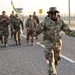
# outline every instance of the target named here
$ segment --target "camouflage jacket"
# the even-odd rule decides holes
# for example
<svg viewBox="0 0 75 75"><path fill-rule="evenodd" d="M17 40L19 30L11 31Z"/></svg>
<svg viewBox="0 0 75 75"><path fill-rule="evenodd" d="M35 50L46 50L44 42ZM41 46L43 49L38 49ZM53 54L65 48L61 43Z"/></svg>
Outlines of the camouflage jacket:
<svg viewBox="0 0 75 75"><path fill-rule="evenodd" d="M8 16L3 17L1 14L0 18L0 30L8 31L8 25L10 24L10 20L9 20ZM3 21L1 21L2 19L6 19Z"/></svg>
<svg viewBox="0 0 75 75"><path fill-rule="evenodd" d="M19 18L20 19L16 19L15 17L12 27L12 29L17 30L19 31L24 29L23 21Z"/></svg>
<svg viewBox="0 0 75 75"><path fill-rule="evenodd" d="M16 16L11 15L9 16L11 24L13 25L15 17Z"/></svg>
<svg viewBox="0 0 75 75"><path fill-rule="evenodd" d="M36 30L36 34L38 35L42 33L43 31L44 36L43 34L43 39L44 41L48 41L49 43L49 41L53 43L55 43L61 40L61 31L64 31L66 35L70 36L75 37L75 31L74 30L70 30L69 26L65 23L64 22L63 20L59 19L58 18L57 22L55 22L48 17L46 18L45 18L43 22L41 22L39 26Z"/></svg>
<svg viewBox="0 0 75 75"><path fill-rule="evenodd" d="M27 19L26 24L25 22L25 27L27 28L31 27L29 28L35 29L35 26L36 24L34 20Z"/></svg>
<svg viewBox="0 0 75 75"><path fill-rule="evenodd" d="M39 24L39 20L38 16L33 16L33 19L37 22L35 23Z"/></svg>

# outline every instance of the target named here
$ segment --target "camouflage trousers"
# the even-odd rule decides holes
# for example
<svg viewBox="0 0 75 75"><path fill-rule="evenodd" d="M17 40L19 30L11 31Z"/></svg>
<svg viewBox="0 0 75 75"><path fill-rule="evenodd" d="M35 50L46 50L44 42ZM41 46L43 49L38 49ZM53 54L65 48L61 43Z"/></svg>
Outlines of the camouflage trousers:
<svg viewBox="0 0 75 75"><path fill-rule="evenodd" d="M13 30L11 27L10 31L11 29L11 39L14 35Z"/></svg>
<svg viewBox="0 0 75 75"><path fill-rule="evenodd" d="M4 44L4 36L1 36L0 39L2 44Z"/></svg>
<svg viewBox="0 0 75 75"><path fill-rule="evenodd" d="M5 45L8 41L8 38L9 34L8 33L4 33L4 43Z"/></svg>
<svg viewBox="0 0 75 75"><path fill-rule="evenodd" d="M14 34L14 39L16 43L16 45L21 45L21 32L19 31L15 31Z"/></svg>
<svg viewBox="0 0 75 75"><path fill-rule="evenodd" d="M45 51L45 58L49 60L48 69L48 74L51 75L57 75L56 69L56 65L57 67L59 60L60 62L60 56L61 46L60 42L58 42L55 44L48 41L45 42L45 48L46 46Z"/></svg>
<svg viewBox="0 0 75 75"><path fill-rule="evenodd" d="M33 38L34 38L33 34L27 33L26 39L27 41L27 45L28 43L29 45L30 41L32 46L34 41ZM31 38L31 39L30 40L30 38Z"/></svg>

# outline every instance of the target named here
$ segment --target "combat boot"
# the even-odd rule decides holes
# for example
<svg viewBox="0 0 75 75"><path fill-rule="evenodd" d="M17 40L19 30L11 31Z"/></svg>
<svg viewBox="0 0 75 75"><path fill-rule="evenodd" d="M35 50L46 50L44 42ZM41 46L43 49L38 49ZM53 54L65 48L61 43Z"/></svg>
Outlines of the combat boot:
<svg viewBox="0 0 75 75"><path fill-rule="evenodd" d="M6 48L8 46L6 42L4 45Z"/></svg>
<svg viewBox="0 0 75 75"><path fill-rule="evenodd" d="M21 42L19 40L19 45L21 45Z"/></svg>
<svg viewBox="0 0 75 75"><path fill-rule="evenodd" d="M16 40L16 45L18 45L18 42Z"/></svg>

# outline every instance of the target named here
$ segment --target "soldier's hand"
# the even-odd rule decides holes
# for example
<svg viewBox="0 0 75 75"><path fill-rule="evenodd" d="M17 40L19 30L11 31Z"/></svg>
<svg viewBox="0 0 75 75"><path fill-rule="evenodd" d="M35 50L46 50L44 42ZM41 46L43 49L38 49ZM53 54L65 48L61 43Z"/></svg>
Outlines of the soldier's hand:
<svg viewBox="0 0 75 75"><path fill-rule="evenodd" d="M3 19L2 19L1 22L5 20Z"/></svg>
<svg viewBox="0 0 75 75"><path fill-rule="evenodd" d="M7 19L3 18L4 21Z"/></svg>
<svg viewBox="0 0 75 75"><path fill-rule="evenodd" d="M28 28L26 29L30 31L31 29L32 28Z"/></svg>
<svg viewBox="0 0 75 75"><path fill-rule="evenodd" d="M13 31L14 32L15 32L14 28Z"/></svg>
<svg viewBox="0 0 75 75"><path fill-rule="evenodd" d="M44 61L45 60L47 64L49 64L49 60L44 57Z"/></svg>
<svg viewBox="0 0 75 75"><path fill-rule="evenodd" d="M30 30L30 28L27 28L27 30Z"/></svg>

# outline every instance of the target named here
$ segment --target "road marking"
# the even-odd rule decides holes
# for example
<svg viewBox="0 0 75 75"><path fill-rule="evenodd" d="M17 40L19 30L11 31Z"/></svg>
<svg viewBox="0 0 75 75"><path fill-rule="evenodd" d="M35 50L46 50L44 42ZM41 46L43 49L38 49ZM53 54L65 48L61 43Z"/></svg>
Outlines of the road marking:
<svg viewBox="0 0 75 75"><path fill-rule="evenodd" d="M24 36L23 34L22 36L26 38L25 34Z"/></svg>
<svg viewBox="0 0 75 75"><path fill-rule="evenodd" d="M75 63L75 61L61 54L61 57L68 61L72 63ZM35 42L36 44L44 48L46 47L38 42ZM24 36L23 34L22 36L26 38L25 34Z"/></svg>
<svg viewBox="0 0 75 75"><path fill-rule="evenodd" d="M61 57L72 63L75 63L75 61L61 54Z"/></svg>

